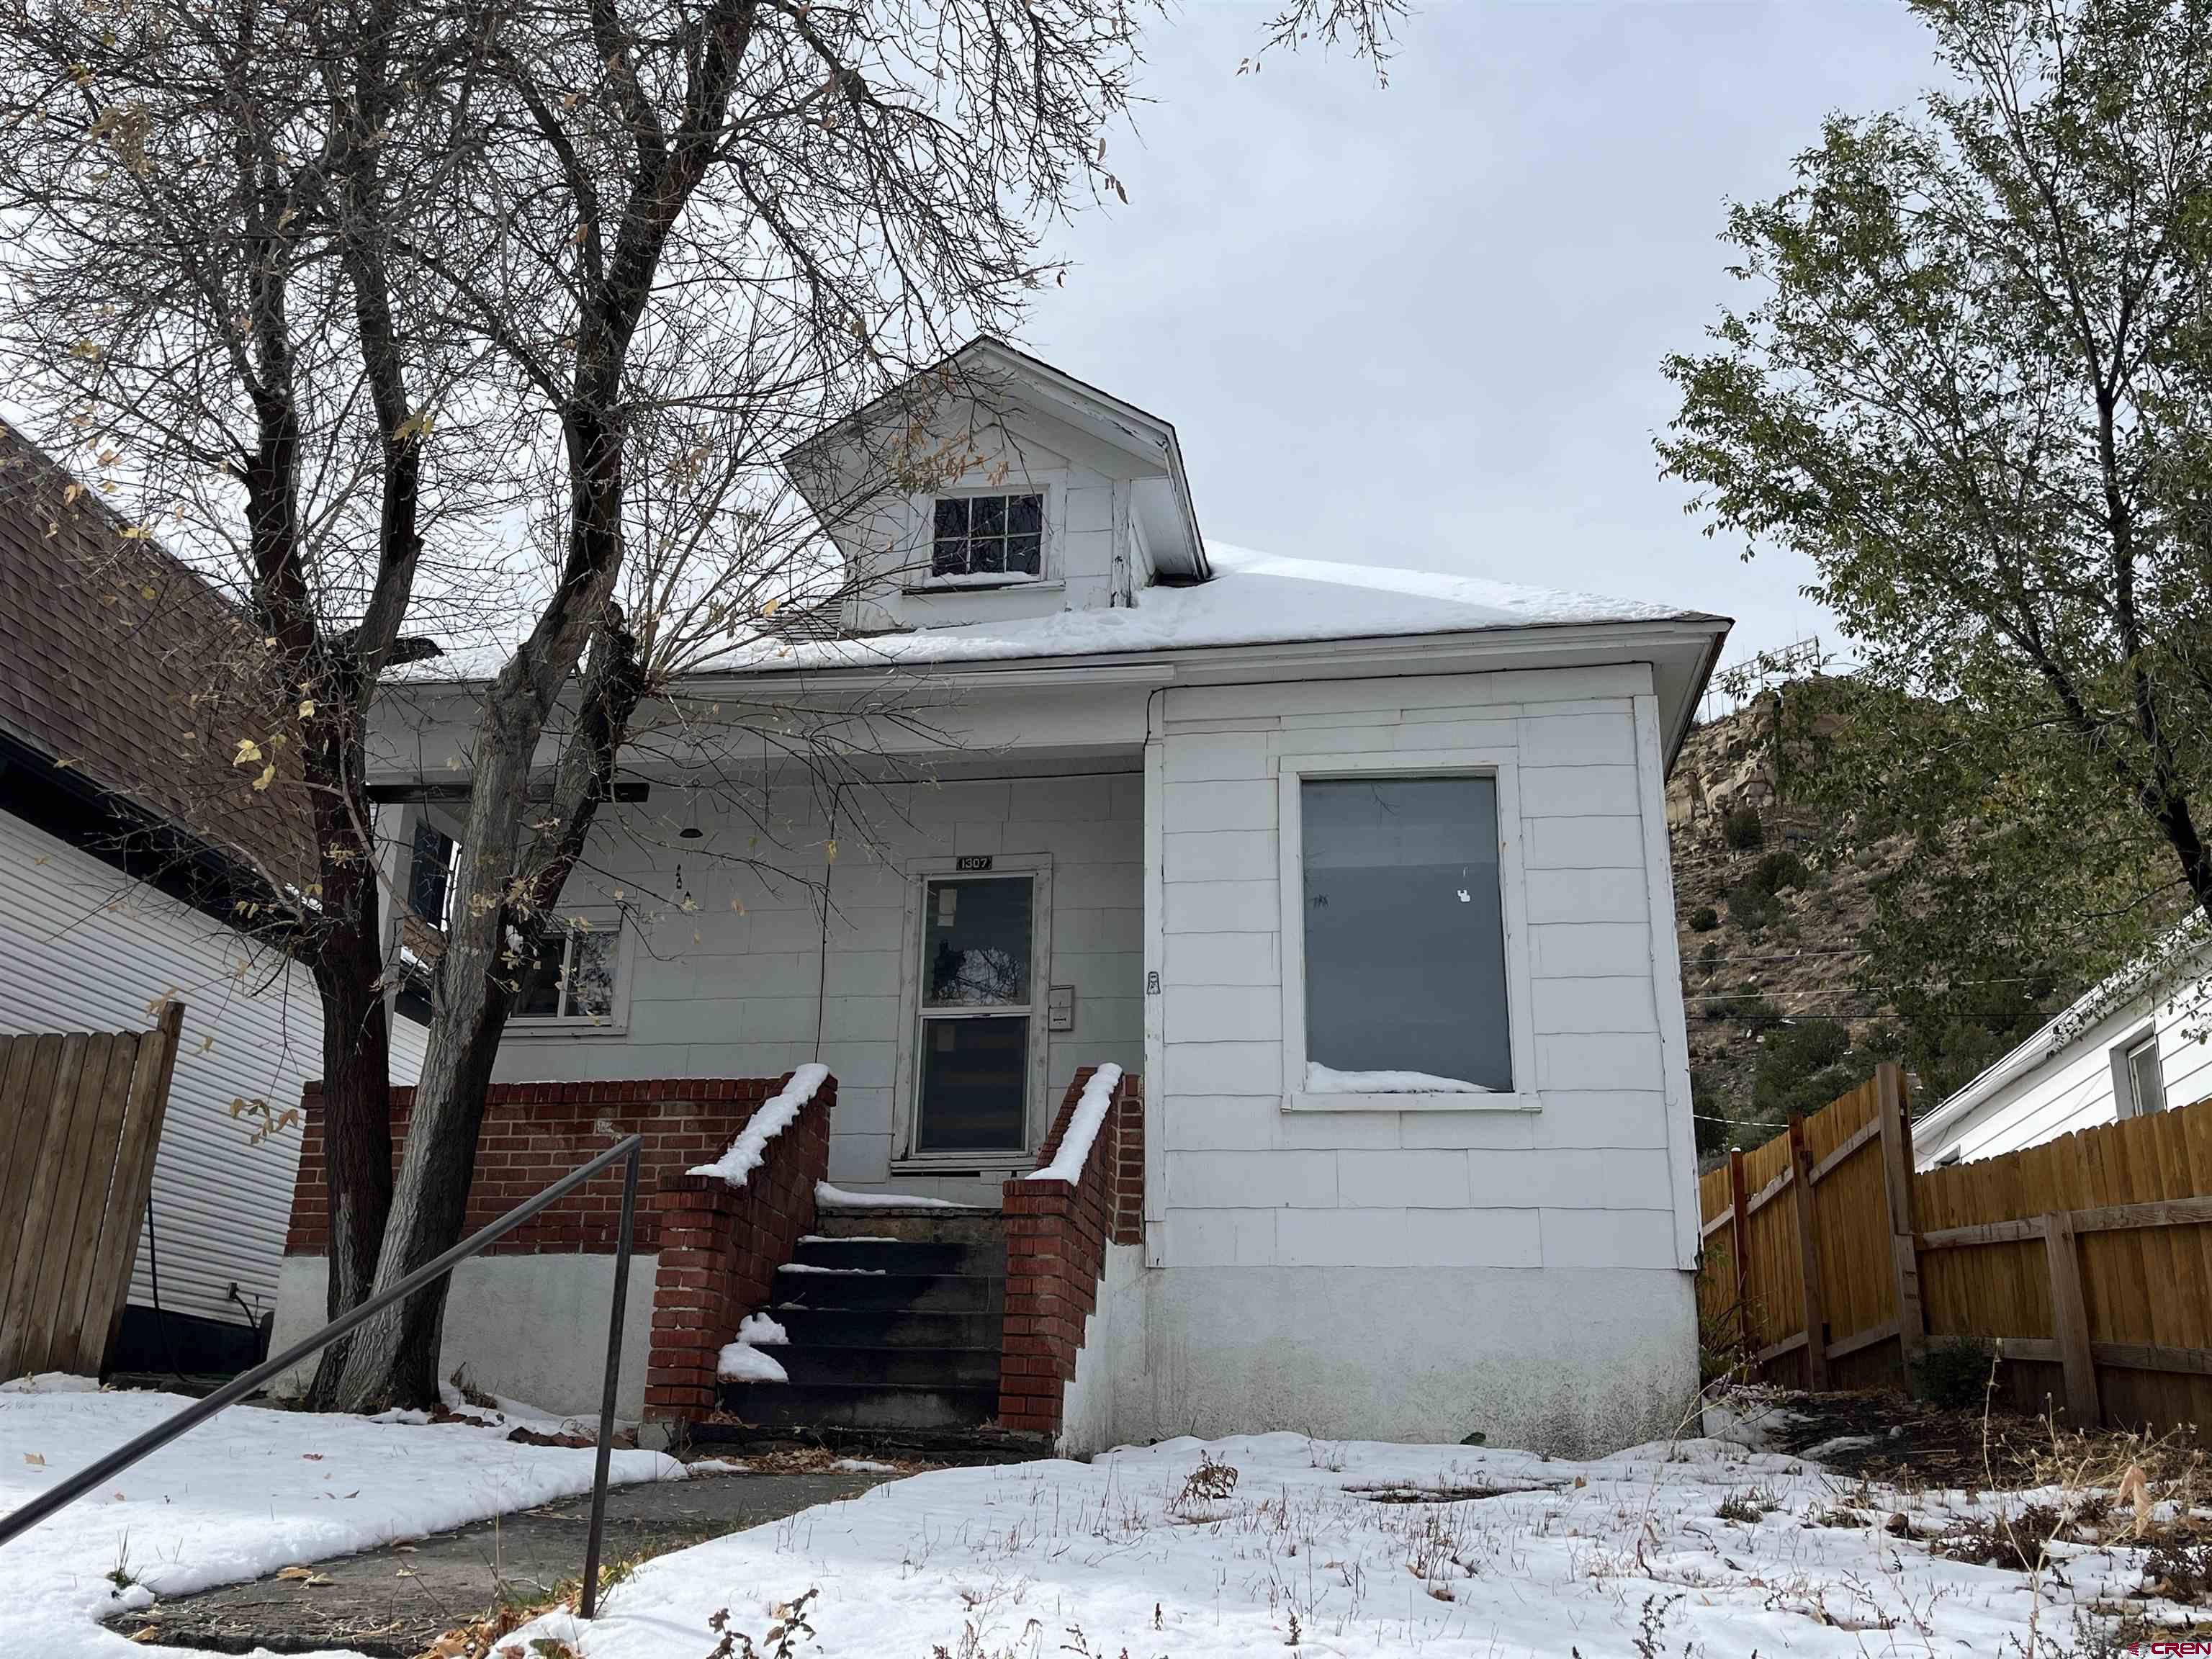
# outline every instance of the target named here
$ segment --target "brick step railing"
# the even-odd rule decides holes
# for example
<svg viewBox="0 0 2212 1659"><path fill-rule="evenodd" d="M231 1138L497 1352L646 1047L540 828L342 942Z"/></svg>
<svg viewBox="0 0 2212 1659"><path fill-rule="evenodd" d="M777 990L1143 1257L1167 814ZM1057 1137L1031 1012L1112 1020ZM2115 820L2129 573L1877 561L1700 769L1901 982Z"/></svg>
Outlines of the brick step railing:
<svg viewBox="0 0 2212 1659"><path fill-rule="evenodd" d="M1061 1428L1065 1395L1084 1345L1086 1319L1094 1311L1108 1244L1136 1245L1142 1243L1144 1162L1142 1079L1124 1073L1114 1085L1095 1136L1073 1180L1032 1175L1007 1181L1001 1188L1007 1233L1007 1280L999 1394L999 1421L1007 1430L1053 1437ZM1042 1154L1041 1168L1054 1165L1097 1066L1077 1072Z"/></svg>

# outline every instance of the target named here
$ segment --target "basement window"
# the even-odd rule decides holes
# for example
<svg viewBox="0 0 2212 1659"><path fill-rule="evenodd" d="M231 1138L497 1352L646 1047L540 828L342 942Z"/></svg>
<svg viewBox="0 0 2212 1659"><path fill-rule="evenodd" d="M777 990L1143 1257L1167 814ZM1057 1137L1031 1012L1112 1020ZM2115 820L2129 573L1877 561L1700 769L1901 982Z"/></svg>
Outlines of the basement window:
<svg viewBox="0 0 2212 1659"><path fill-rule="evenodd" d="M1041 492L941 496L934 501L930 580L958 583L964 579L1024 580L1041 575L1044 498Z"/></svg>

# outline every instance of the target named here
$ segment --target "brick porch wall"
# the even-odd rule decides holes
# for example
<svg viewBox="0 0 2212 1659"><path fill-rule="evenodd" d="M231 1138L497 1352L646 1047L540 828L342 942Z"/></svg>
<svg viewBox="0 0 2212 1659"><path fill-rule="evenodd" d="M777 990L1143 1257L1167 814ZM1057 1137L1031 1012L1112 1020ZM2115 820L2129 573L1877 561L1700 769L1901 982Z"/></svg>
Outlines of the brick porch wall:
<svg viewBox="0 0 2212 1659"><path fill-rule="evenodd" d="M1142 1079L1125 1073L1113 1097L1078 1181L1012 1179L1001 1188L1006 1228L1007 1276L998 1419L1006 1429L1049 1436L1061 1425L1065 1389L1074 1375L1088 1316L1095 1308L1107 1244L1141 1243L1144 1175ZM1097 1068L1085 1066L1076 1073L1039 1160L1044 1165L1055 1157L1087 1082Z"/></svg>
<svg viewBox="0 0 2212 1659"><path fill-rule="evenodd" d="M659 1249L661 1220L653 1200L665 1177L719 1158L763 1101L781 1091L781 1079L678 1079L618 1081L501 1084L489 1089L463 1231L474 1231L633 1132L645 1135L635 1250ZM487 1254L611 1254L616 1248L623 1171L619 1165L604 1172L489 1248ZM287 1255L322 1255L328 1247L328 1202L320 1080L305 1085L301 1150L286 1243ZM415 1097L413 1088L391 1090L395 1172ZM823 1092L834 1099L834 1079Z"/></svg>
<svg viewBox="0 0 2212 1659"><path fill-rule="evenodd" d="M718 1178L690 1176L681 1165L663 1174L652 1200L659 1242L649 1365L645 1397L647 1416L656 1420L693 1421L715 1407L718 1355L745 1316L766 1306L776 1268L792 1259L798 1239L816 1225L816 1184L826 1179L831 1113L838 1085L831 1076L767 1148L765 1160L738 1189Z"/></svg>

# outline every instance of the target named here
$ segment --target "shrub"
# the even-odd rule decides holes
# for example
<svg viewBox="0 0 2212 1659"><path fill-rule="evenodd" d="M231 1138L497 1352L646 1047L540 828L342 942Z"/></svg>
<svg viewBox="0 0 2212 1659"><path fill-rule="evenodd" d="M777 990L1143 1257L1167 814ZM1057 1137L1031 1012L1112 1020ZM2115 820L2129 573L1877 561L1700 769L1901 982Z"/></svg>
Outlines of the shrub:
<svg viewBox="0 0 2212 1659"><path fill-rule="evenodd" d="M1723 820L1723 842L1731 849L1741 851L1757 849L1764 844L1764 826L1756 807L1747 805L1730 810Z"/></svg>
<svg viewBox="0 0 2212 1659"><path fill-rule="evenodd" d="M1729 921L1746 934L1754 934L1781 918L1781 906L1772 893L1750 882L1730 890L1727 898Z"/></svg>
<svg viewBox="0 0 2212 1659"><path fill-rule="evenodd" d="M1992 1343L1979 1336L1951 1336L1930 1344L1914 1366L1923 1395L1936 1406L1947 1409L1972 1409L1983 1404L1996 1354Z"/></svg>
<svg viewBox="0 0 2212 1659"><path fill-rule="evenodd" d="M1811 878L1807 866L1796 852L1785 849L1778 849L1763 855L1755 867L1752 881L1768 893L1806 886Z"/></svg>
<svg viewBox="0 0 2212 1659"><path fill-rule="evenodd" d="M1720 926L1720 918L1715 908L1706 904L1692 912L1688 923L1691 932L1700 933L1714 931Z"/></svg>
<svg viewBox="0 0 2212 1659"><path fill-rule="evenodd" d="M1723 954L1720 941L1709 939L1701 948L1697 959L1700 968L1707 971L1711 971L1718 966Z"/></svg>

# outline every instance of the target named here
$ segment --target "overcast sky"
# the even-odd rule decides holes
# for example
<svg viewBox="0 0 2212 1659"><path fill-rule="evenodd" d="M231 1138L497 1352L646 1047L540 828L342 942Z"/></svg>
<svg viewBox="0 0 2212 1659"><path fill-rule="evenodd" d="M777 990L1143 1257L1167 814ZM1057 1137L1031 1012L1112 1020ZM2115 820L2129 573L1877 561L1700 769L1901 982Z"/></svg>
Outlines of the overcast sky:
<svg viewBox="0 0 2212 1659"><path fill-rule="evenodd" d="M1151 35L1139 137L1109 149L1131 204L1085 216L1059 239L1076 266L1037 310L1028 343L1050 361L1177 426L1206 535L1282 554L1443 570L1681 603L1737 617L1729 659L1832 626L1798 592L1807 567L1777 553L1741 564L1735 540L1705 538L1681 510L1684 489L1659 477L1650 441L1674 409L1662 355L1695 345L1733 284L1717 236L1725 200L1773 194L1828 111L1901 106L1933 77L1926 37L1899 0L1564 0L1558 4L1432 0L1406 27L1387 89L1347 58L1272 58L1258 77L1234 74L1267 12L1261 5L1195 0Z"/></svg>

